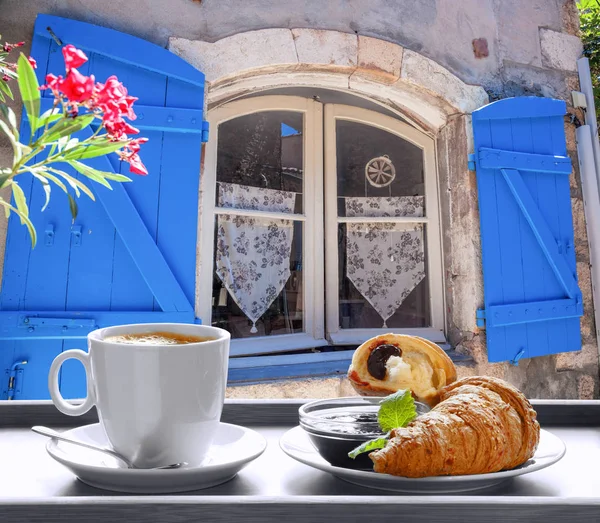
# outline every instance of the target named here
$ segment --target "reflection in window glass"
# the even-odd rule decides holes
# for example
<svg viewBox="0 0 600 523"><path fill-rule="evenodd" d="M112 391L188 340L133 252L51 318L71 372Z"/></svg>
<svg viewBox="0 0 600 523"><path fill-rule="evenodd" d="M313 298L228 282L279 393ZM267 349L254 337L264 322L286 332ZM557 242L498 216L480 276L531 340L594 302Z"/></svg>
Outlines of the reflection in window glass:
<svg viewBox="0 0 600 523"><path fill-rule="evenodd" d="M303 113L288 111L266 111L243 116L219 124L218 137L217 168L217 183L222 182L247 186L288 191L297 193L295 213L302 213L303 171Z"/></svg>
<svg viewBox="0 0 600 523"><path fill-rule="evenodd" d="M379 197L424 196L423 152L420 148L395 135L372 126L339 119L336 123L337 151L337 187L339 216L345 216L344 197Z"/></svg>

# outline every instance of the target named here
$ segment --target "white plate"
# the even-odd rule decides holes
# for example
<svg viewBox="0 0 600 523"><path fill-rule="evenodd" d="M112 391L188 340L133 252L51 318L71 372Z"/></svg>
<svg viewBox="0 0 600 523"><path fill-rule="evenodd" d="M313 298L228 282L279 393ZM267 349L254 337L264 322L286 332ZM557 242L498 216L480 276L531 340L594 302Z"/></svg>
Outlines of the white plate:
<svg viewBox="0 0 600 523"><path fill-rule="evenodd" d="M440 494L464 492L488 488L511 478L546 468L560 460L566 452L566 448L561 439L549 432L542 429L539 446L533 458L515 469L493 473L474 475L428 477L424 478L409 478L377 473L370 471L354 470L332 466L321 456L312 444L306 432L300 427L295 427L284 434L280 440L280 446L285 453L300 462L320 470L330 473L343 480L354 484L371 488L400 492L424 494Z"/></svg>
<svg viewBox="0 0 600 523"><path fill-rule="evenodd" d="M230 480L247 464L262 454L266 447L266 441L261 435L251 429L231 424L221 423L205 464L195 466L189 465L177 469L161 470L128 469L116 459L98 452L64 442L60 442L50 439L45 447L50 456L65 466L83 482L97 488L128 493L147 494L163 494L203 489L218 485ZM109 446L108 440L100 424L93 424L66 431L64 436L103 446Z"/></svg>

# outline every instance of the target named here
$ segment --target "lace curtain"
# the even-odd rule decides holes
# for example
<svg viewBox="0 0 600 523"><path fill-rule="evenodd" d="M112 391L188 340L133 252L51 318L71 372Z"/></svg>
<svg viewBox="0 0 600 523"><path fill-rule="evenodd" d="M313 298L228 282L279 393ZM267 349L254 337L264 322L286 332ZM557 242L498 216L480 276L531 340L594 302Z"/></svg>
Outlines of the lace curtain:
<svg viewBox="0 0 600 523"><path fill-rule="evenodd" d="M293 236L293 220L275 219L257 217L218 215L217 225L216 273L232 298L253 324L251 332L256 333L256 322L267 310L283 289L290 276L290 259ZM294 213L296 193L227 183L218 183L218 206L228 208L287 213Z"/></svg>
<svg viewBox="0 0 600 523"><path fill-rule="evenodd" d="M379 314L383 320L383 328L387 327L386 322L397 310L406 298L425 277L423 234L423 224L381 223L348 223L346 240L347 276L357 289ZM423 216L424 197L345 197L346 217L397 217L404 216L419 217Z"/></svg>

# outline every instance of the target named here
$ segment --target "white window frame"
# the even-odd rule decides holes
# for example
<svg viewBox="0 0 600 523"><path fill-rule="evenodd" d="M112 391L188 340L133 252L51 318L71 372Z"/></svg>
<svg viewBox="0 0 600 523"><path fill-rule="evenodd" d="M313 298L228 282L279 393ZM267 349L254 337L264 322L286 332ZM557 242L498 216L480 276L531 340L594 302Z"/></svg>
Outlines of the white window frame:
<svg viewBox="0 0 600 523"><path fill-rule="evenodd" d="M253 337L231 340L231 356L254 355L289 351L327 345L349 345L358 344L373 336L386 332L394 332L421 336L437 343L445 343L444 327L445 315L439 197L434 139L400 120L367 109L337 104L324 105L311 99L281 95L267 95L234 101L209 111L210 137L205 149L205 158L200 184L200 215L196 307L197 315L207 324L211 324L215 218L219 214L240 214L270 217L268 212L218 209L215 205L217 152L220 123L252 113L268 111L291 111L304 113L303 214L288 215L290 219L303 221L303 297L304 333ZM338 253L336 248L323 250L325 245L337 246L338 223L354 219L337 217L336 122L339 118L375 127L396 135L423 150L426 216L422 218L385 218L385 222L425 223L427 228L427 273L429 280L429 297L432 325L427 328L339 329Z"/></svg>
<svg viewBox="0 0 600 523"><path fill-rule="evenodd" d="M232 340L230 351L232 356L255 354L264 354L276 351L287 351L327 345L324 334L323 207L323 144L322 104L313 100L294 96L265 96L234 101L208 112L210 135L205 151L204 167L200 183L200 219L198 265L198 282L196 308L199 317L207 324L211 324L215 217L218 213L223 214L231 211L216 209L215 201L219 125L229 120L253 113L268 111L290 111L304 113L303 179L303 214L288 215L290 219L304 222L302 263L303 271L303 321L304 333L256 337ZM268 212L235 210L235 214L253 215L270 217ZM206 294L205 289L210 289L210 295Z"/></svg>
<svg viewBox="0 0 600 523"><path fill-rule="evenodd" d="M360 222L373 221L420 223L426 224L427 252L427 275L429 282L429 301L432 325L428 328L339 329L339 288L338 254L337 249L327 249L325 253L326 307L326 316L327 336L335 345L357 344L379 334L390 332L421 336L437 343L445 343L444 326L444 298L442 254L440 227L440 213L434 140L411 126L397 119L369 110L351 106L335 104L326 104L324 115L325 173L325 237L326 245L337 245L338 223L356 221ZM336 124L338 120L350 121L374 127L396 135L423 150L425 194L425 216L421 218L387 218L383 219L341 218L337 216L337 183Z"/></svg>

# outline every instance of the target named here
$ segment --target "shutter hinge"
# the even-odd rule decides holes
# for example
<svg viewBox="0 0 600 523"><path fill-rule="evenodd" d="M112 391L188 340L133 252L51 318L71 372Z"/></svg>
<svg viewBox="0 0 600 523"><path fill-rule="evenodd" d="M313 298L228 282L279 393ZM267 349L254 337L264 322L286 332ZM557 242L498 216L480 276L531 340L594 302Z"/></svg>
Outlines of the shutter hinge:
<svg viewBox="0 0 600 523"><path fill-rule="evenodd" d="M6 369L6 373L8 376L8 383L7 389L5 392L7 400L13 400L16 394L19 394L21 391L20 386L18 389L17 380L17 376L22 376L24 370L19 368L19 367L28 363L27 359L22 361L18 361L13 364L10 369ZM18 381L22 384L22 379Z"/></svg>
<svg viewBox="0 0 600 523"><path fill-rule="evenodd" d="M476 314L476 324L478 328L485 328L485 323L486 313L485 309L477 309Z"/></svg>
<svg viewBox="0 0 600 523"><path fill-rule="evenodd" d="M477 170L476 169L476 154L473 153L468 155L468 170L473 171Z"/></svg>
<svg viewBox="0 0 600 523"><path fill-rule="evenodd" d="M201 140L203 143L208 142L209 138L209 122L203 120L202 125L202 131Z"/></svg>

